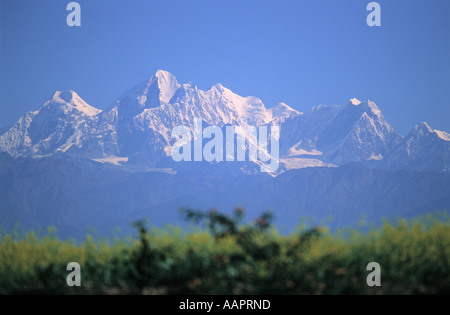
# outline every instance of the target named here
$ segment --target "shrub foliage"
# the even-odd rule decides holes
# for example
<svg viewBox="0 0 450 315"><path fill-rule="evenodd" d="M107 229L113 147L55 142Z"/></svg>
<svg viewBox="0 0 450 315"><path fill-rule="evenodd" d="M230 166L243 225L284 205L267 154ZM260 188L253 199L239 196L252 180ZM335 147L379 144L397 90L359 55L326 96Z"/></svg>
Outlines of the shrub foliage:
<svg viewBox="0 0 450 315"><path fill-rule="evenodd" d="M96 240L89 235L81 245L72 240L61 241L55 235L55 231L51 229L42 237L32 232L20 238L17 233L3 234L0 240L0 294L42 293L47 294L294 294L427 294L450 293L450 222L448 218L416 220L412 222L402 221L395 224L389 223L365 233L347 230L331 234L324 228L300 229L289 235L280 235L272 225L272 214L265 213L251 223L244 223L244 210L238 207L230 216L213 210L206 212L183 210L182 214L187 220L197 224L201 228L184 230L178 228L148 229L143 221L134 224L138 231L138 239ZM78 262L81 266L81 287L69 287L66 283L67 272L66 267L69 262ZM381 265L381 287L370 287L366 284L367 264L374 261Z"/></svg>

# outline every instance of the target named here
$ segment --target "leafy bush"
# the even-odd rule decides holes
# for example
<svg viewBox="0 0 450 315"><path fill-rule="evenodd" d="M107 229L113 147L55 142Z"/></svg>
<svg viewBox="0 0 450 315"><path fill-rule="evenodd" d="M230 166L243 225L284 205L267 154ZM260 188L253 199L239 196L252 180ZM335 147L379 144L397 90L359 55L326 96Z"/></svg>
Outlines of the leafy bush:
<svg viewBox="0 0 450 315"><path fill-rule="evenodd" d="M77 245L74 241L62 241L57 239L52 229L44 236L38 236L32 232L21 238L15 233L4 235L0 241L0 294L26 293L63 294L289 294L427 294L450 293L450 222L447 217L442 219L430 218L410 222L402 221L396 224L386 223L381 227L366 233L355 231L343 231L332 235L323 228L301 229L289 235L280 235L272 225L272 214L265 213L251 223L244 224L244 210L239 208L230 216L214 211L203 212L188 210L182 212L186 219L203 227L192 232L187 232L178 228L148 229L142 221L134 224L139 233L139 239L117 240L112 241L96 240L89 235L83 243ZM67 264L74 261L81 265L82 287L66 286ZM367 264L374 261L381 265L381 287L370 287L366 285Z"/></svg>

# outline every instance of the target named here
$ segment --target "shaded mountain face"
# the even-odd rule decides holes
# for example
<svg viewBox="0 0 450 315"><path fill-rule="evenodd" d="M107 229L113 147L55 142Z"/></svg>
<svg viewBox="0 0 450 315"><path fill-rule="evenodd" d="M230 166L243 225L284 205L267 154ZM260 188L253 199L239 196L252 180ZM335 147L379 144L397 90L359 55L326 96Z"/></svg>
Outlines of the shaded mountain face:
<svg viewBox="0 0 450 315"><path fill-rule="evenodd" d="M15 158L0 152L0 226L9 230L18 222L25 229L43 229L50 225L57 226L61 236L83 238L88 227L96 228L99 233L106 235L117 227L122 227L124 232L131 232L130 223L147 217L151 223L161 227L167 224L184 224L177 211L182 207L206 210L214 207L227 212L239 205L245 207L247 219L253 219L266 210L273 210L277 227L285 227L284 232L291 232L301 219L312 219L311 224L324 224L335 228L353 226L363 218L370 222L380 222L381 218L409 218L450 208L450 196L447 191L450 184L450 174L427 172L373 170L354 163L338 168L319 167L288 171L274 178L260 175L250 176L211 172L186 172L173 175L160 172L129 172L118 166L62 156L46 157L41 159Z"/></svg>
<svg viewBox="0 0 450 315"><path fill-rule="evenodd" d="M147 80L128 91L103 112L87 104L73 91L57 92L37 110L26 114L15 124L0 135L0 149L14 157L37 157L57 155L91 159L103 163L114 164L133 171L161 171L179 172L205 169L203 164L189 165L185 162L175 163L171 158L170 153L175 140L171 138L173 129L178 126L187 126L193 136L195 118L201 118L206 126L238 126L243 127L276 125L281 127L279 160L280 168L272 175L277 175L287 170L308 167L332 167L360 161L379 161L373 165L388 169L402 169L450 171L448 134L428 128L428 136L414 131L404 138L386 121L376 104L370 101L361 102L353 98L347 105L329 106L317 106L305 113L301 113L282 103L268 109L257 97L243 97L218 84L205 91L199 89L192 83L180 84L172 74L159 70ZM223 169L238 173L260 172L251 161L243 164L222 163Z"/></svg>
<svg viewBox="0 0 450 315"><path fill-rule="evenodd" d="M0 136L0 149L8 153L14 157L23 156L43 156L53 154L59 152L65 152L74 145L80 145L83 127L87 121L95 118L101 111L89 105L85 102L73 91L62 92L58 91L36 111L29 112L22 117L7 131Z"/></svg>
<svg viewBox="0 0 450 315"><path fill-rule="evenodd" d="M432 129L428 124L423 122L414 127L412 131L396 146L382 162L381 167L394 170L402 169L413 170L422 170L442 172L450 172L450 134L445 132Z"/></svg>
<svg viewBox="0 0 450 315"><path fill-rule="evenodd" d="M337 165L342 165L352 162L375 159L382 159L386 153L401 141L401 137L395 129L385 120L377 106L372 101L361 102L355 100L344 106L318 106L309 112L286 121L282 126L282 152L286 153L288 157L302 157L313 156L323 161Z"/></svg>

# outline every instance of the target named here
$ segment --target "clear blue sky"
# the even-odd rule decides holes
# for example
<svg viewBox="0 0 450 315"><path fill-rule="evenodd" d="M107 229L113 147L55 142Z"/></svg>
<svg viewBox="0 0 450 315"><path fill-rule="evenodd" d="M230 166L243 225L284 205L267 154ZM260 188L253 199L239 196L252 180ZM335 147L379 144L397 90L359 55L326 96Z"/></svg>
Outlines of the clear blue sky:
<svg viewBox="0 0 450 315"><path fill-rule="evenodd" d="M301 111L305 111L318 104L344 104L351 98L370 99L377 103L386 117L402 134L406 134L417 122L426 121L434 128L450 131L450 0L379 0L382 10L382 27L370 28L366 23L368 0L295 0L291 1L275 0L163 0L159 1L127 0L79 0L82 11L82 25L79 29L66 26L66 5L71 1L55 0L0 0L0 127L11 124L27 111L37 108L57 90L73 89L90 104L99 108L105 108L124 92L160 69L171 71L181 83L191 81L204 90L219 82L239 94L259 96L268 107L284 102Z"/></svg>

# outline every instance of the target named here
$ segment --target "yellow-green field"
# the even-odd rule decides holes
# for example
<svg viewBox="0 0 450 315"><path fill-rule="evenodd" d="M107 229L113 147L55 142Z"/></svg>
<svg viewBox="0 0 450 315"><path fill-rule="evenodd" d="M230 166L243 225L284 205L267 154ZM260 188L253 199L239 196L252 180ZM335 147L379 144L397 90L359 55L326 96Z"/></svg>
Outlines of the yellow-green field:
<svg viewBox="0 0 450 315"><path fill-rule="evenodd" d="M281 235L262 219L253 224L240 225L237 218L229 218L219 214L212 213L197 219L206 221L205 229L187 232L178 228L156 229L147 230L142 223L137 224L139 239L99 241L88 236L82 244L58 240L51 231L39 238L34 232L21 237L15 234L4 234L0 241L0 294L40 293L59 294L224 294L427 294L450 293L450 220L430 218L408 222L404 221L394 224L386 223L381 227L365 233L348 231L330 234L324 229L301 229L289 235ZM381 265L381 287L370 287L366 284L367 264L374 261ZM81 287L69 287L66 283L68 262L78 262L81 267Z"/></svg>

